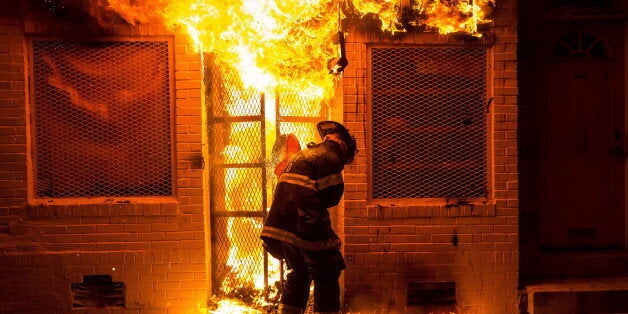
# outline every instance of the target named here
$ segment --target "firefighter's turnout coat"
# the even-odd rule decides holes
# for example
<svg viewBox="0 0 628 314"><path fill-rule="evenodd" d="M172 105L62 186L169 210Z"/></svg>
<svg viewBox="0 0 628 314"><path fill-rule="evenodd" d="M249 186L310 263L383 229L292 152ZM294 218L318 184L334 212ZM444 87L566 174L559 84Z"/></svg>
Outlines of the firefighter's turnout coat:
<svg viewBox="0 0 628 314"><path fill-rule="evenodd" d="M301 249L316 251L340 248L340 240L332 228L328 209L338 204L343 194L344 186L342 175L344 164L338 153L340 148L336 142L326 141L302 150L294 155L279 178L274 194L274 198L262 231L261 236L266 248L270 254L277 258L282 258L281 243L293 245Z"/></svg>

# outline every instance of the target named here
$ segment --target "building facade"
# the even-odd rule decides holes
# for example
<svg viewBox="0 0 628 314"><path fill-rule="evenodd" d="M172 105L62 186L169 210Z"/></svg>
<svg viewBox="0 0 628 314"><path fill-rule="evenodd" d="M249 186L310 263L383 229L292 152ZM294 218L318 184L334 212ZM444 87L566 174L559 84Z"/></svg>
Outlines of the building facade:
<svg viewBox="0 0 628 314"><path fill-rule="evenodd" d="M3 283L0 313L60 313L80 311L92 313L193 313L205 311L227 277L259 266L241 257L242 269L228 263L230 246L239 241L256 248L250 251L263 257L255 231L272 196L272 181L265 179L272 144L264 143L268 131L286 133L303 127L314 137L313 123L321 119L341 120L357 138L359 153L344 172L346 190L342 203L332 211L348 267L341 278L345 313L503 313L534 312L526 300L526 284L541 279L626 275L625 158L614 156L615 164L591 161L586 180L605 187L606 173L619 174L613 177L609 215L595 215L596 226L587 226L587 216L577 211L575 221L565 221L564 207L549 207L566 195L583 195L596 185L568 191L553 189L580 167L573 159L567 172L551 172L563 161L538 157L538 153L564 156L565 149L559 147L566 125L550 128L571 103L563 102L555 111L542 102L582 90L577 80L566 85L556 78L564 74L569 47L578 46L593 25L595 34L611 37L598 47L593 39L587 56L605 63L608 71L600 73L588 65L569 69L572 77L596 75L612 79L615 94L604 95L605 82L595 81L598 98L617 105L601 113L611 127L612 144L625 151L625 29L625 7L611 1L599 9L582 1L576 9L559 1L545 7L538 0L524 5L514 0L498 0L480 36L445 35L417 29L404 34L381 34L368 19L346 19L343 24L349 64L337 80L338 90L328 109L301 117L278 110L273 124L268 122L265 104L298 101L285 96L253 95L255 105L238 115L225 115L226 94L222 94L210 54L200 53L183 28L168 28L157 23L130 25L114 14L94 14L82 6L55 6L46 1L4 6L0 19L0 194L0 274ZM229 146L224 139L240 125L255 125L255 134L241 139L254 155L230 159L218 155ZM588 23L558 23L535 12L585 12ZM597 250L566 256L547 253L546 248L576 250L593 245ZM603 26L591 11L622 10ZM589 260L603 256L604 269L587 269ZM243 173L243 178L228 187L231 173ZM549 45L563 34L567 47ZM245 195L255 195L261 205L247 203ZM262 257L265 272L276 265ZM595 199L607 199L601 187ZM554 182L540 179L550 172ZM568 271L575 259L578 268Z"/></svg>

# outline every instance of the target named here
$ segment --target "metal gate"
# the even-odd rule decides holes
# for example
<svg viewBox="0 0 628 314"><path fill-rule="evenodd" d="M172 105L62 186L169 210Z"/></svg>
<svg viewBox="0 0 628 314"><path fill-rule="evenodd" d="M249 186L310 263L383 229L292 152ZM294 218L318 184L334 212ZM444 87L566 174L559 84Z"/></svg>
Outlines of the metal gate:
<svg viewBox="0 0 628 314"><path fill-rule="evenodd" d="M273 146L280 135L292 133L304 144L315 139L315 125L326 113L320 103L309 101L295 92L274 90L271 94L260 93L252 89L242 88L238 75L224 67L216 66L211 59L206 62L205 81L207 88L209 151L210 159L210 220L212 271L212 293L219 298L234 298L251 304L273 292L280 277L280 264L263 250L259 236L265 215L272 201L272 192L277 180L273 170L276 162L273 158Z"/></svg>

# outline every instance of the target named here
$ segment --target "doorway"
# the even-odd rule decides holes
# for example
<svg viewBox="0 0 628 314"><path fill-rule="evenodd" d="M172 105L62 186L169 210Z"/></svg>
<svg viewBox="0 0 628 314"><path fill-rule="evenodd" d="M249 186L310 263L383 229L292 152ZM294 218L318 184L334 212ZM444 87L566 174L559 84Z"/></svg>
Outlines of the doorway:
<svg viewBox="0 0 628 314"><path fill-rule="evenodd" d="M303 149L308 142L316 140L316 123L328 116L328 107L321 102L305 97L297 91L275 90L263 93L253 88L245 88L237 74L225 67L217 67L208 54L205 69L206 101L207 105L209 173L209 217L212 294L219 298L237 299L249 305L253 305L276 294L283 268L279 261L271 257L264 250L259 237L267 211L272 202L273 189L278 180L273 168L277 163L277 147L283 135L292 134L298 139Z"/></svg>
<svg viewBox="0 0 628 314"><path fill-rule="evenodd" d="M540 242L542 249L551 250L616 249L625 247L626 184L625 180L626 144L625 81L623 23L605 25L587 25L569 29L550 38L544 71L541 95L546 95L541 104L540 125L541 139L539 145L541 178L539 182Z"/></svg>

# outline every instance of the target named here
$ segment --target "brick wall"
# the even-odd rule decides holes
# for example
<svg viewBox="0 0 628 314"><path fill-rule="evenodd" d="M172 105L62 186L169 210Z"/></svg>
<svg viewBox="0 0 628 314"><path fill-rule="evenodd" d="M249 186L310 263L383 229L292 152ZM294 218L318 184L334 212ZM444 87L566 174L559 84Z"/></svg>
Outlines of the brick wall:
<svg viewBox="0 0 628 314"><path fill-rule="evenodd" d="M202 170L199 166L202 154L201 131L201 59L184 36L158 25L142 25L133 27L123 24L103 29L93 25L78 25L51 16L52 12L20 11L0 16L0 283L0 312L47 313L61 313L71 311L72 299L71 284L83 282L85 275L110 275L113 282L123 282L125 287L126 313L188 313L205 304L207 292ZM174 69L175 126L175 156L176 197L146 198L120 198L96 201L87 199L67 200L28 200L28 177L30 172L28 111L30 98L28 91L28 47L26 38L31 35L55 37L76 36L95 38L101 37L148 38L155 36L171 39ZM100 313L121 312L115 309L102 309Z"/></svg>
<svg viewBox="0 0 628 314"><path fill-rule="evenodd" d="M518 255L517 99L517 15L516 0L499 0L492 17L494 41L490 46L489 57L490 76L489 91L494 99L490 109L489 152L490 195L488 203L449 208L439 203L384 205L368 200L368 162L367 121L367 44L450 45L464 46L453 37L430 34L415 34L389 39L357 27L348 30L347 52L350 63L343 76L344 116L347 126L357 136L359 152L355 163L345 169L346 193L342 216L344 232L344 251L348 266L344 274L344 302L347 310L354 311L379 309L383 312L410 312L418 310L406 307L408 281L456 281L456 313L517 313ZM454 234L458 238L456 246L452 241Z"/></svg>

